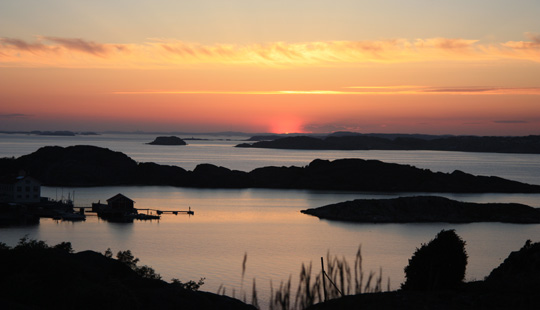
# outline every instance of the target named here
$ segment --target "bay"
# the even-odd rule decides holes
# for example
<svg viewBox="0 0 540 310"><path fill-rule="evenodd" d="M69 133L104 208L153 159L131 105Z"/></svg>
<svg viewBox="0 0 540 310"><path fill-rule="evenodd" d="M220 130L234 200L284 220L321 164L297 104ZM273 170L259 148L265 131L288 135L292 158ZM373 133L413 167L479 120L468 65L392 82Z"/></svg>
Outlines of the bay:
<svg viewBox="0 0 540 310"><path fill-rule="evenodd" d="M440 223L418 224L359 224L328 221L302 214L300 210L358 198L388 198L424 194L420 193L380 193L253 189L200 189L146 186L63 188L44 187L41 195L56 198L74 196L76 206L87 206L94 202L105 200L120 192L136 201L136 207L166 210L185 210L190 207L196 215L165 215L158 221L136 221L132 223L108 223L90 215L85 222L59 222L44 218L38 226L0 228L0 241L14 246L24 235L53 244L69 240L76 251L89 249L103 252L109 247L115 252L129 249L145 264L151 266L167 280L178 278L184 281L206 277L203 290L214 292L223 284L229 294L242 295L242 290L250 297L252 281L256 279L259 296L264 304L269 294L271 280L275 286L292 276L295 282L302 263L313 262L313 271L320 271L320 258L328 252L347 258L352 265L357 249L361 245L365 272L383 270L384 287L389 276L391 289L398 288L404 277L403 269L417 247L429 241L442 229L454 229L466 241L469 260L466 276L468 280L482 279L506 258L511 251L518 250L528 238L537 243L540 233L540 225L525 225L493 223L454 224ZM230 137L226 140L188 140L189 145L181 147L152 146L144 144L153 140L154 135L115 135L60 137L51 137L16 135L0 135L0 157L26 155L45 145L67 146L81 144L95 145L123 152L137 161L174 165L190 170L200 163L209 163L245 171L264 166L307 165L312 159L362 158L409 164L438 171L448 172L458 169L472 174L494 175L540 185L540 157L536 155L411 151L315 151L254 149L234 148L241 137ZM439 194L450 199L475 202L517 202L540 208L540 194ZM245 253L248 257L246 274L242 280L242 263Z"/></svg>

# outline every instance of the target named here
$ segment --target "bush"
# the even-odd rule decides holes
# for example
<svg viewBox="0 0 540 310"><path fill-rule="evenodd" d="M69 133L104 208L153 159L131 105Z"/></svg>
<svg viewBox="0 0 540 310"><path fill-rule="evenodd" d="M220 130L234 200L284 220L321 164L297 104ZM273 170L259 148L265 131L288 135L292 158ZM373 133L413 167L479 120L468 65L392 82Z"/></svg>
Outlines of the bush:
<svg viewBox="0 0 540 310"><path fill-rule="evenodd" d="M40 250L49 249L49 247L46 243L45 241L40 241L32 239L29 239L27 235L20 239L18 243L14 248L15 250L20 251L27 251Z"/></svg>
<svg viewBox="0 0 540 310"><path fill-rule="evenodd" d="M4 243L0 242L0 251L3 250L8 250L11 248L8 246Z"/></svg>
<svg viewBox="0 0 540 310"><path fill-rule="evenodd" d="M55 249L67 252L68 253L72 253L74 252L72 246L70 242L62 242L52 247Z"/></svg>
<svg viewBox="0 0 540 310"><path fill-rule="evenodd" d="M137 267L135 270L138 275L144 278L150 279L161 280L162 278L160 274L156 273L154 269L146 265L140 267Z"/></svg>
<svg viewBox="0 0 540 310"><path fill-rule="evenodd" d="M125 250L127 251L119 251L117 254L117 260L125 264L133 270L137 270L137 264L139 261L139 259L134 257L130 250ZM107 255L107 254L108 253L104 254Z"/></svg>
<svg viewBox="0 0 540 310"><path fill-rule="evenodd" d="M179 280L180 279L175 278L171 279L171 280L173 284L179 286L184 289L193 291L197 291L204 283L205 278L201 278L198 282L192 281L194 280L188 280L190 281L184 283Z"/></svg>
<svg viewBox="0 0 540 310"><path fill-rule="evenodd" d="M144 278L150 279L161 280L161 274L156 273L154 269L150 267L145 265L140 267L136 265L139 261L139 258L134 257L130 250L120 251L117 254L117 260L123 263L129 267L133 270L140 276ZM111 258L112 254L112 250L111 252L108 248L103 256Z"/></svg>
<svg viewBox="0 0 540 310"><path fill-rule="evenodd" d="M457 287L464 280L467 261L467 255L465 249L465 242L456 234L454 230L441 230L433 240L417 249L409 261L409 265L405 268L406 281L400 287L404 290L425 290L448 289Z"/></svg>

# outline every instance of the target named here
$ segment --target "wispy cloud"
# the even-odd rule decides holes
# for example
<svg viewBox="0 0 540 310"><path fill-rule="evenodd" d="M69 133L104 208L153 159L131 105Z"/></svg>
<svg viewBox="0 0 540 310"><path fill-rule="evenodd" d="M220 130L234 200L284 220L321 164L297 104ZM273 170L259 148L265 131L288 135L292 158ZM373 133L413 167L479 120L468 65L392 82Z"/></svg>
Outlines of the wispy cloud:
<svg viewBox="0 0 540 310"><path fill-rule="evenodd" d="M150 39L146 42L138 44L112 44L96 42L79 38L66 38L47 36L37 36L34 42L30 42L15 38L0 38L0 66L40 66L77 67L154 68L171 68L189 65L256 65L286 67L293 66L346 66L369 63L392 63L448 61L467 61L474 62L500 59L521 60L540 62L540 34L526 33L527 41L511 41L495 44L483 44L478 40L470 40L458 38L432 38L411 40L401 39L370 41L333 41L292 43L278 42L262 44L216 44L210 45L166 39Z"/></svg>
<svg viewBox="0 0 540 310"><path fill-rule="evenodd" d="M497 120L493 122L495 123L506 124L524 124L529 122L522 120Z"/></svg>
<svg viewBox="0 0 540 310"><path fill-rule="evenodd" d="M243 90L229 91L199 90L194 91L186 90L156 90L134 91L117 91L113 94L124 95L138 95L151 94L155 95L164 94L175 94L179 95L190 94L241 95L423 95L436 94L459 95L502 95L506 94L519 95L540 95L540 87L519 88L499 87L435 87L399 85L397 86L352 86L334 90L277 90L255 91L241 91Z"/></svg>
<svg viewBox="0 0 540 310"><path fill-rule="evenodd" d="M13 113L10 113L6 114L0 114L0 118L5 119L19 119L28 118L32 116L27 114Z"/></svg>
<svg viewBox="0 0 540 310"><path fill-rule="evenodd" d="M115 45L113 46L105 44L101 44L90 41L88 41L78 38L69 38L49 37L45 36L40 38L44 39L43 40L52 42L55 44L68 50L76 51L98 56L106 56Z"/></svg>
<svg viewBox="0 0 540 310"><path fill-rule="evenodd" d="M540 52L540 34L527 32L529 33L525 33L526 37L530 40L528 41L509 41L505 43L503 43L503 46L509 47L513 49L520 50L534 50L538 52Z"/></svg>
<svg viewBox="0 0 540 310"><path fill-rule="evenodd" d="M436 94L472 95L478 94L479 95L491 95L489 94L498 95L504 94L525 95L540 95L540 87L438 87L416 86L378 86L374 87L366 86L361 86L357 87L347 87L355 89L359 88L363 90L355 93L360 94Z"/></svg>
<svg viewBox="0 0 540 310"><path fill-rule="evenodd" d="M14 50L32 52L41 51L49 48L47 46L39 42L29 43L23 40L18 39L14 38L0 38L0 45L2 46L3 50L9 51L10 49Z"/></svg>

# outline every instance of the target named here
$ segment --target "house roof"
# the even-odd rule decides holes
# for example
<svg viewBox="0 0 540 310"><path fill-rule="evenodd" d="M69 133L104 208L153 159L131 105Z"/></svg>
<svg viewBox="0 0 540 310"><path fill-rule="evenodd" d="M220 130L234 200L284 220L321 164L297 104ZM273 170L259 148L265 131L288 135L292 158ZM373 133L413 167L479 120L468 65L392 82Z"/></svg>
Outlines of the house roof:
<svg viewBox="0 0 540 310"><path fill-rule="evenodd" d="M120 193L108 199L107 200L108 204L109 202L113 202L117 200L128 200L134 203L136 202L134 201Z"/></svg>
<svg viewBox="0 0 540 310"><path fill-rule="evenodd" d="M22 180L24 180L26 179L34 181L41 184L42 183L38 180L32 177L28 176L7 175L6 175L2 176L0 176L0 184L14 184Z"/></svg>

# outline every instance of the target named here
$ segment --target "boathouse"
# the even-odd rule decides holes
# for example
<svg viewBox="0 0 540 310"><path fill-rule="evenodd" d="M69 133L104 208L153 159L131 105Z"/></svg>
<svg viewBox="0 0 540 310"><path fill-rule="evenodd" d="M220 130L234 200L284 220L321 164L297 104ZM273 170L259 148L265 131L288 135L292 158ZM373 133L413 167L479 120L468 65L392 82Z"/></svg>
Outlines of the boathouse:
<svg viewBox="0 0 540 310"><path fill-rule="evenodd" d="M107 200L107 204L110 209L117 212L136 213L136 211L134 207L134 201L120 193L108 199Z"/></svg>
<svg viewBox="0 0 540 310"><path fill-rule="evenodd" d="M0 177L0 202L13 203L39 203L41 196L41 182L23 173L17 176L4 176Z"/></svg>

